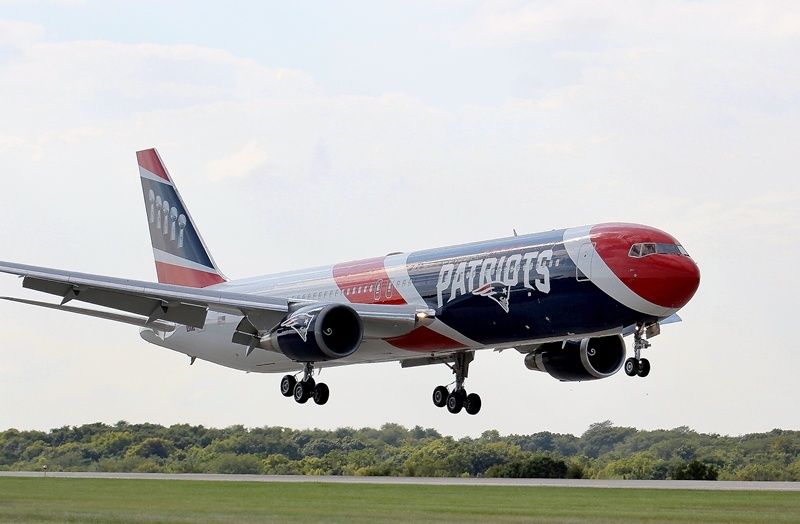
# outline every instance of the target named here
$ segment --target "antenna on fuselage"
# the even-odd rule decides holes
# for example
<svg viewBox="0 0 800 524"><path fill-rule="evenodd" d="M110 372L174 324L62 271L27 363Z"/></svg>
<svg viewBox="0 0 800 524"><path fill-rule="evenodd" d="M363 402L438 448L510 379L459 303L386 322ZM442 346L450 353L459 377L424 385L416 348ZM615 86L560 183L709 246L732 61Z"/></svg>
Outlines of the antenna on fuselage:
<svg viewBox="0 0 800 524"><path fill-rule="evenodd" d="M512 231L513 231L513 235L514 237L518 237L518 234L515 228L513 228Z"/></svg>

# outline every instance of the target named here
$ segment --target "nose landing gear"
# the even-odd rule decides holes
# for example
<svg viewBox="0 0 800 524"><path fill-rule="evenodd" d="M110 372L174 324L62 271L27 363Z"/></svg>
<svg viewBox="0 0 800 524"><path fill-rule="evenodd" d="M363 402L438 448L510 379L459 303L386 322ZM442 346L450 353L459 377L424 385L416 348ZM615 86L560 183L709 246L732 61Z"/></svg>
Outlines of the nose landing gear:
<svg viewBox="0 0 800 524"><path fill-rule="evenodd" d="M286 375L282 378L280 386L281 394L285 397L293 397L298 404L304 404L311 399L318 405L323 405L327 403L330 394L328 386L323 383L316 383L312 376L313 374L313 363L306 363L303 373L303 379L299 381L292 375Z"/></svg>
<svg viewBox="0 0 800 524"><path fill-rule="evenodd" d="M626 359L624 366L625 372L628 376L634 376L645 377L649 375L651 367L649 362L646 358L641 358L641 350L651 347L651 343L643 338L643 332L646 330L644 324L637 324L634 334L634 357Z"/></svg>
<svg viewBox="0 0 800 524"><path fill-rule="evenodd" d="M449 413L456 414L464 410L471 415L475 415L480 411L482 403L480 396L474 393L468 394L464 386L464 382L468 375L469 365L474 359L474 351L469 351L456 354L453 365L447 364L456 376L455 384L451 392L446 386L438 386L434 389L432 398L435 406L440 407L446 407Z"/></svg>

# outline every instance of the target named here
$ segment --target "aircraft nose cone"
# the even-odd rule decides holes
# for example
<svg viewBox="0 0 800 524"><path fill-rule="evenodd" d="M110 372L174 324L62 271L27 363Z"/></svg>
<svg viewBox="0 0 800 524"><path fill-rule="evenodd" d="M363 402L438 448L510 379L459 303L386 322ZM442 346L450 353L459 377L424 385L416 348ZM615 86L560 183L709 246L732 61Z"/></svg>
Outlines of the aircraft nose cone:
<svg viewBox="0 0 800 524"><path fill-rule="evenodd" d="M629 288L642 298L661 307L673 309L679 309L689 302L699 287L700 277L699 268L691 258L680 255L652 255L634 261L625 273L622 280Z"/></svg>
<svg viewBox="0 0 800 524"><path fill-rule="evenodd" d="M640 256L630 254L631 247L636 244L648 243L675 247L680 243L672 236L660 230L644 225L614 223L594 226L592 230L592 240L598 254L614 275L626 287L621 291L611 281L606 283L607 292L630 307L656 315L662 315L681 308L693 297L699 287L700 277L699 268L691 258L672 249L663 253L655 252ZM592 275L593 279L603 284L601 275ZM646 300L651 306L637 301L636 297ZM633 292L635 296L627 295L628 291Z"/></svg>
<svg viewBox="0 0 800 524"><path fill-rule="evenodd" d="M687 304L697 291L700 281L700 271L695 262L690 257L678 257L656 256L647 262L658 266L659 271L663 274L668 285L659 289L657 294L652 301L666 307L680 308ZM665 260L657 260L661 257Z"/></svg>

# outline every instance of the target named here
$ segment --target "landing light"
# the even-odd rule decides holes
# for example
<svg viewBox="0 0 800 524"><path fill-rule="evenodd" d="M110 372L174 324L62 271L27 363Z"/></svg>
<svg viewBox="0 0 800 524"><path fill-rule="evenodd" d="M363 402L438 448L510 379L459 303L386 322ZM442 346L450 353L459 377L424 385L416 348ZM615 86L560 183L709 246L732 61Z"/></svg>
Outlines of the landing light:
<svg viewBox="0 0 800 524"><path fill-rule="evenodd" d="M431 309L427 309L425 310L418 310L416 314L416 318L418 323L425 324L431 323L435 318L436 314L435 310Z"/></svg>

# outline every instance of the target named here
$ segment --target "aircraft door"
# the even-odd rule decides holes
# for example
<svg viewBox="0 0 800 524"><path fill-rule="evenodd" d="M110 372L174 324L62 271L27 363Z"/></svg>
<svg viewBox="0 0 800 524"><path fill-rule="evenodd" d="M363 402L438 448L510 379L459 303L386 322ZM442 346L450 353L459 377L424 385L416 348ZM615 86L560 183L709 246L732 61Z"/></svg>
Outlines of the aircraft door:
<svg viewBox="0 0 800 524"><path fill-rule="evenodd" d="M579 281L587 281L591 279L591 269L594 252L594 245L588 242L581 245L579 249L577 265L576 266L576 279Z"/></svg>

